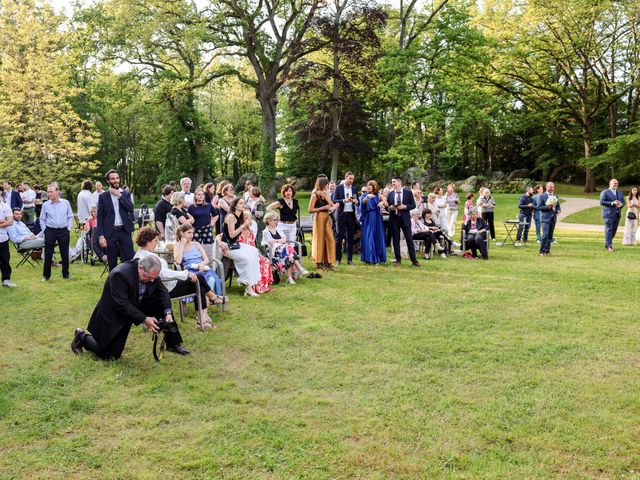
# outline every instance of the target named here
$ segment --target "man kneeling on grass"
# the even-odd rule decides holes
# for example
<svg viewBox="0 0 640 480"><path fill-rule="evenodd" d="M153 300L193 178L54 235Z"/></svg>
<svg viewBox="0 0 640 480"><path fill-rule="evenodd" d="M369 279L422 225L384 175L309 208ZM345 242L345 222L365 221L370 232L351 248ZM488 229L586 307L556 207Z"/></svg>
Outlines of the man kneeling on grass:
<svg viewBox="0 0 640 480"><path fill-rule="evenodd" d="M80 328L76 329L71 346L72 351L76 354L81 354L84 348L92 352L102 359L118 359L121 355L132 325L144 324L151 332L158 333L157 318L163 318L167 322L172 323L175 328L165 334L167 350L186 356L190 351L181 345L182 339L172 316L170 295L159 279L161 264L159 258L148 256L141 259L124 262L112 270L105 284L101 298L95 308L88 326L89 334Z"/></svg>

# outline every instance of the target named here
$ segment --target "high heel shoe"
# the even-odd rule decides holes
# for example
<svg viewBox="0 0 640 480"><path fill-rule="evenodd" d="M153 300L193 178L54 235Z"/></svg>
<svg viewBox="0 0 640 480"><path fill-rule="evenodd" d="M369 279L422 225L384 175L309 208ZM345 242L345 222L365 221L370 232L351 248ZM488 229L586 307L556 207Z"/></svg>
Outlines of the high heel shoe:
<svg viewBox="0 0 640 480"><path fill-rule="evenodd" d="M258 297L259 295L249 286L247 286L244 291L244 295L247 296L254 297Z"/></svg>

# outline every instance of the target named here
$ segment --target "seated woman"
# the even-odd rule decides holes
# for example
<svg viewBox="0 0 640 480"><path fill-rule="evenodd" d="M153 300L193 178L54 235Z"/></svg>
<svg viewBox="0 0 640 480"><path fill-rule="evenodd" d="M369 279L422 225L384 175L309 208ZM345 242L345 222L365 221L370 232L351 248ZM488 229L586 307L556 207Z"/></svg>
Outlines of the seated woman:
<svg viewBox="0 0 640 480"><path fill-rule="evenodd" d="M294 275L294 271L301 275L305 275L310 273L300 265L300 260L295 248L292 244L288 243L284 232L278 228L279 219L278 214L274 211L268 211L264 218L267 227L263 230L262 244L268 250L271 256L271 262L277 269L279 273L287 272L287 283L295 284Z"/></svg>
<svg viewBox="0 0 640 480"><path fill-rule="evenodd" d="M441 256L446 259L446 253L451 253L453 243L446 233L441 227L438 223L436 223L432 217L432 213L430 209L425 209L423 212L423 222L429 229L433 234L438 243L443 243L446 245L445 250L441 252Z"/></svg>
<svg viewBox="0 0 640 480"><path fill-rule="evenodd" d="M274 282L273 277L273 272L269 260L260 254L259 260L260 264L260 270L261 278L259 282L253 287L255 292L259 294L271 292L272 291L271 286ZM244 222L242 227L242 231L239 238L239 242L255 247L256 247L254 228L257 232L257 224L253 220L252 213L248 210L244 210L243 215Z"/></svg>
<svg viewBox="0 0 640 480"><path fill-rule="evenodd" d="M221 249L223 255L234 261L235 268L238 274L238 283L244 287L244 295L254 297L260 296L255 291L253 287L259 283L261 279L259 253L257 249L245 243L239 243L239 239L243 229L243 225L251 226L252 221L245 220L242 213L245 207L244 201L240 196L231 201L229 212L225 217L223 228L223 233L216 238Z"/></svg>
<svg viewBox="0 0 640 480"><path fill-rule="evenodd" d="M202 309L197 312L198 318L198 323L201 328L212 328L211 319L208 315L207 310L207 299L212 303L221 303L223 300L213 293L204 278L186 270L182 271L177 271L169 268L165 260L154 253L157 245L159 234L156 230L150 227L145 227L139 230L136 238L136 242L139 248L134 257L139 259L148 256L154 256L160 259L162 267L160 273L160 279L169 292L171 298L176 298L190 294L196 294L197 290L194 282L200 282L201 302Z"/></svg>
<svg viewBox="0 0 640 480"><path fill-rule="evenodd" d="M420 217L420 209L415 209L410 212L411 216L411 228L414 241L415 240L421 240L425 242L425 250L424 259L428 260L431 259L432 251L434 245L438 252L442 254L445 250L445 248L441 246L432 230L424 222Z"/></svg>
<svg viewBox="0 0 640 480"><path fill-rule="evenodd" d="M471 250L473 258L477 258L477 251L479 249L483 260L488 260L488 254L486 241L487 229L488 227L485 221L479 217L476 210L472 210L470 213L470 217L466 224L463 225L462 229L466 236L466 248Z"/></svg>

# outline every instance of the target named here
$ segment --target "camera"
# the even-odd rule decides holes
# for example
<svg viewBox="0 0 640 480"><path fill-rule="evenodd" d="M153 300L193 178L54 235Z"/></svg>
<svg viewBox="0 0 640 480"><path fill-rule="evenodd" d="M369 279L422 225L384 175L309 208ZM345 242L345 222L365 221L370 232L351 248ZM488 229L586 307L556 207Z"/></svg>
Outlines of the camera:
<svg viewBox="0 0 640 480"><path fill-rule="evenodd" d="M164 334L169 333L173 333L177 332L177 328L174 322L168 322L164 319L156 318L156 322L159 332L153 334L153 356L157 363L163 358L166 347L166 340ZM158 347L158 338L161 333L163 334L161 340L159 350Z"/></svg>
<svg viewBox="0 0 640 480"><path fill-rule="evenodd" d="M173 333L177 331L175 324L175 322L167 322L166 320L157 318L156 321L157 326L160 331L165 333L170 332L168 333Z"/></svg>

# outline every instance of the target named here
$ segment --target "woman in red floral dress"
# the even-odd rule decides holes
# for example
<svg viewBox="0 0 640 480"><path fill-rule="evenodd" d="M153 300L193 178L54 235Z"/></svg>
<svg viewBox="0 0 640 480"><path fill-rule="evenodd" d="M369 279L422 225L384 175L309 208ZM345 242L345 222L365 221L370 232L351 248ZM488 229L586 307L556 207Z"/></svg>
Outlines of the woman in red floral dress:
<svg viewBox="0 0 640 480"><path fill-rule="evenodd" d="M273 273L271 263L266 257L260 255L260 268L261 278L259 282L253 287L255 292L259 294L271 292L272 291L271 286L273 283ZM239 239L240 242L245 243L256 248L255 235L251 227L244 227ZM251 216L251 212L245 209L244 213L245 219ZM253 221L252 226L257 225Z"/></svg>

